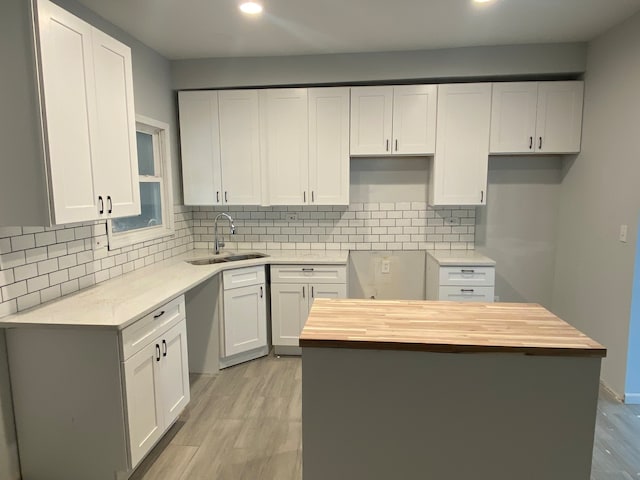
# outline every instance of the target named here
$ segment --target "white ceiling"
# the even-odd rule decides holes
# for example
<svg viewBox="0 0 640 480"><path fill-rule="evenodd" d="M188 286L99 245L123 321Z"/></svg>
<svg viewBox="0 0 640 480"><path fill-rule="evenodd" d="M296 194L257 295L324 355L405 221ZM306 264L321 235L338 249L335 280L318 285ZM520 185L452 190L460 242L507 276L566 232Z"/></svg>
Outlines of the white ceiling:
<svg viewBox="0 0 640 480"><path fill-rule="evenodd" d="M496 0L490 4L481 5L463 0L264 0L265 12L258 18L248 17L239 12L236 0L78 0L84 5L170 59L243 56L261 56L411 50L488 45L588 41L640 9L640 0Z"/></svg>

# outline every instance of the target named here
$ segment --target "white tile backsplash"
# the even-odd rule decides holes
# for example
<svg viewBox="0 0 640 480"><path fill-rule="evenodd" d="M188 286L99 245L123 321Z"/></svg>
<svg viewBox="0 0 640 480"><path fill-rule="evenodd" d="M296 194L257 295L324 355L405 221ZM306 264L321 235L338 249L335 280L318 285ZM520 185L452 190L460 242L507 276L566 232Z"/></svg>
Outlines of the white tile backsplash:
<svg viewBox="0 0 640 480"><path fill-rule="evenodd" d="M235 220L236 235L230 236L227 219L221 219L218 226L228 249L264 249L266 244L272 248L297 249L409 250L428 249L474 249L475 209L462 207L432 208L424 202L397 202L393 203L353 203L347 206L240 207L194 207L193 219L194 248L213 248L214 236L213 221L216 215L223 211L229 212ZM287 215L293 212L297 215L297 220L287 220ZM456 225L455 232L451 225Z"/></svg>
<svg viewBox="0 0 640 480"><path fill-rule="evenodd" d="M108 251L104 221L51 227L0 227L0 317L41 304L196 248L214 249L214 218L219 212L228 211L235 221L237 235L230 236L228 221L222 218L218 226L228 249L339 250L407 250L444 249L465 250L474 248L475 224L475 208L456 207L432 208L424 202L397 202L393 203L353 203L349 206L199 207L175 206L175 234L164 238ZM287 220L293 214L296 220Z"/></svg>
<svg viewBox="0 0 640 480"><path fill-rule="evenodd" d="M0 227L0 317L20 311L80 290L109 279L185 252L193 248L194 240L192 232L193 213L190 207L176 206L174 215L175 225L175 234L164 238L109 251L107 245L105 222L94 222L51 227ZM96 247L96 239L100 240L100 246Z"/></svg>

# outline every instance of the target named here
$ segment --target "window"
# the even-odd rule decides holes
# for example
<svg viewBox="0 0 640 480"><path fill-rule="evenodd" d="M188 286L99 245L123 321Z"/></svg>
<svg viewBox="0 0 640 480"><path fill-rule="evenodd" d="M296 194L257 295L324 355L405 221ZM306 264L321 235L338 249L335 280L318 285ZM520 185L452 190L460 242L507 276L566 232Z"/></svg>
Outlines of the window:
<svg viewBox="0 0 640 480"><path fill-rule="evenodd" d="M171 183L171 163L169 145L169 125L146 117L137 116L136 133L141 209L141 215L112 219L107 222L107 229L109 241L109 249L118 248L136 243L155 239L173 233L173 207Z"/></svg>

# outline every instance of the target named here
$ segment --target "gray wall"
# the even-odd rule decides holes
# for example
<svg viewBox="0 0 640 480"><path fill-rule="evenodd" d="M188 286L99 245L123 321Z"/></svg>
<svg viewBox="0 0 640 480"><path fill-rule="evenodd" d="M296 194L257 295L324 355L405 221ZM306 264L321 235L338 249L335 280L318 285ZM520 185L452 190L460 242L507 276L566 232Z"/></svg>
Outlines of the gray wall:
<svg viewBox="0 0 640 480"><path fill-rule="evenodd" d="M640 22L640 13L589 44L585 86L585 100L582 151L575 161L567 161L560 197L555 283L553 295L553 311L606 346L609 352L603 364L602 379L620 396L624 391L633 271L640 199L640 143L638 139L640 120ZM629 243L618 242L620 224L629 224Z"/></svg>
<svg viewBox="0 0 640 480"><path fill-rule="evenodd" d="M515 157L491 156L489 162L487 206L476 208L476 231L475 244L478 251L496 260L496 294L502 302L536 302L550 309L552 301L557 227L557 214L562 172L562 159L554 156L519 156Z"/></svg>
<svg viewBox="0 0 640 480"><path fill-rule="evenodd" d="M564 75L585 72L586 44L581 43L481 47L398 52L269 57L221 58L173 61L171 65L174 89L216 88L297 84L328 84L346 82L414 81L431 79L500 77L515 76L521 77L547 75Z"/></svg>
<svg viewBox="0 0 640 480"><path fill-rule="evenodd" d="M180 173L178 152L176 112L174 96L171 89L169 62L154 51L101 18L73 0L56 0L56 3L131 47L133 60L134 89L136 113L168 123L171 130L171 143L174 197L174 203L182 204ZM4 332L0 329L0 480L14 480L19 478L18 461L7 367ZM3 91L7 92L4 87L17 87L17 96L24 105L35 107L35 103L30 95L36 88L32 85L5 84L5 72L3 72ZM24 117L30 110L14 109L16 116L16 121L30 124ZM20 152L22 158L40 158L31 150ZM13 178L13 185L25 188L26 184ZM27 33L15 31L12 37L19 38ZM16 25L2 23L4 33L4 27L12 28ZM8 83L14 77L6 77ZM28 68L29 64L25 61L24 68ZM2 48L11 45L5 42ZM28 42L23 37L24 45ZM3 58L8 49L3 51ZM40 192L34 188L34 193Z"/></svg>

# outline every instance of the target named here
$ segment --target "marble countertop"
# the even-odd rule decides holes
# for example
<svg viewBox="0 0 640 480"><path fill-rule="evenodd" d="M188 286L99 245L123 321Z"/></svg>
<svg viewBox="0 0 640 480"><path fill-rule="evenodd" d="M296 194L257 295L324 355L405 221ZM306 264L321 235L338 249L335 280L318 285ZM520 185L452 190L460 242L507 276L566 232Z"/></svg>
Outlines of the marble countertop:
<svg viewBox="0 0 640 480"><path fill-rule="evenodd" d="M474 250L428 250L427 254L436 261L437 261L440 266L463 266L467 265L472 266L494 266L497 264L494 260L479 253Z"/></svg>
<svg viewBox="0 0 640 480"><path fill-rule="evenodd" d="M209 250L192 250L184 254L124 275L46 304L12 315L0 318L0 328L8 328L36 326L43 327L68 327L87 326L101 328L122 329L161 306L168 301L184 293L207 279L224 270L257 265L278 264L347 264L349 251L264 250L260 252L269 255L263 258L206 265L190 265L187 261L213 256ZM225 253L245 253L233 251Z"/></svg>

